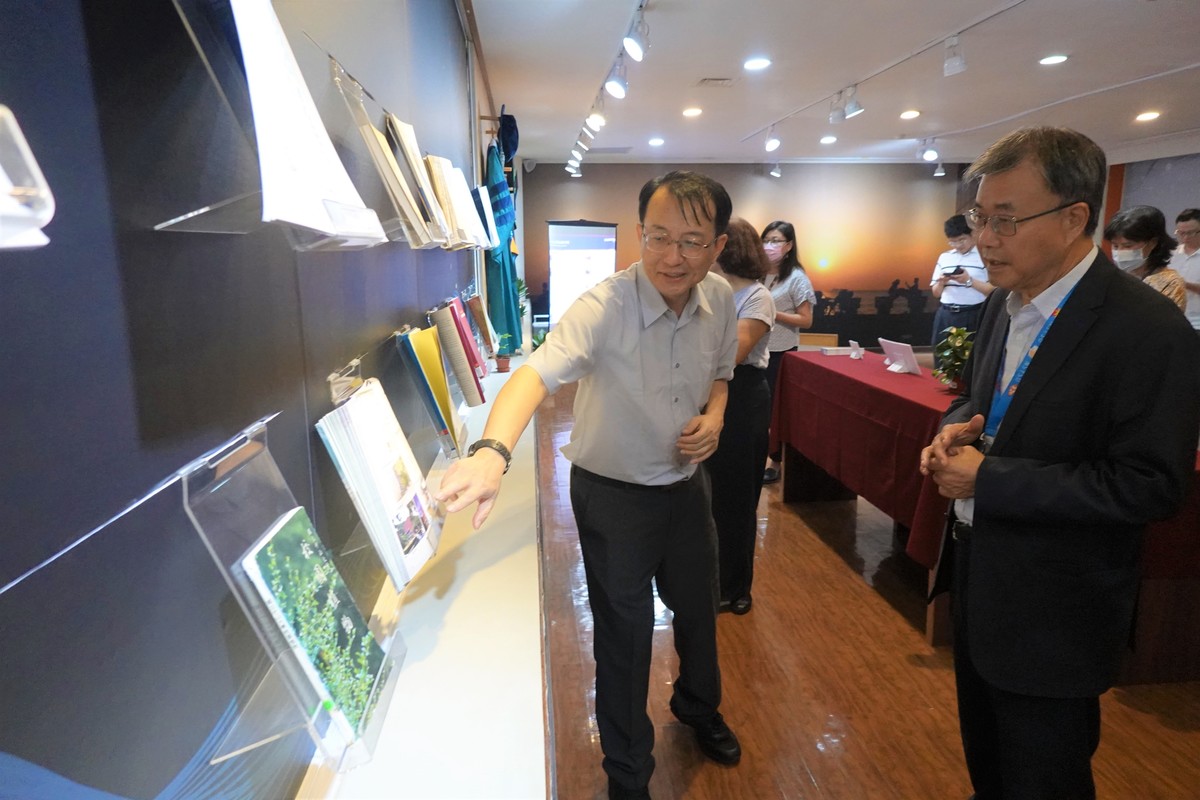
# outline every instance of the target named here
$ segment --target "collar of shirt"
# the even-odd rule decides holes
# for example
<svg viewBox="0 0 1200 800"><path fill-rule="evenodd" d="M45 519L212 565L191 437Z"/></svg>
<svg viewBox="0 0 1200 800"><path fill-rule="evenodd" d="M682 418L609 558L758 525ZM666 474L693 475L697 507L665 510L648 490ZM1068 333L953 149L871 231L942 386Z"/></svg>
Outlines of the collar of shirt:
<svg viewBox="0 0 1200 800"><path fill-rule="evenodd" d="M1099 250L1094 244L1084 258L1067 273L1028 303L1035 308L1042 319L1046 319L1079 281L1094 262ZM1011 318L1016 315L1023 306L1017 293L1012 291L1006 299L1006 308Z"/></svg>
<svg viewBox="0 0 1200 800"><path fill-rule="evenodd" d="M637 290L641 307L643 326L647 327L670 310L662 296L646 276L642 262L638 260L628 269L635 270ZM709 314L713 312L707 296L703 290L704 280L692 288L689 298L680 317L680 321L687 320L699 310ZM710 271L709 276L715 275Z"/></svg>

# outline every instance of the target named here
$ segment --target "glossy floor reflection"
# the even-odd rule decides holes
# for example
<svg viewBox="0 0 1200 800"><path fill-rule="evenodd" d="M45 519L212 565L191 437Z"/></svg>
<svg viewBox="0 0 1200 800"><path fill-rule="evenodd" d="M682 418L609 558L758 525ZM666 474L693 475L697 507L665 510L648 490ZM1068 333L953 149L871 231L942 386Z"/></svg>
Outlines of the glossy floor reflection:
<svg viewBox="0 0 1200 800"><path fill-rule="evenodd" d="M721 615L718 626L725 698L721 710L742 741L744 758L731 769L704 760L689 732L667 710L676 665L667 610L658 606L649 710L656 727L656 770L649 789L656 800L757 800L807 798L835 800L965 798L970 794L958 737L949 650L929 647L923 639L925 574L908 559L893 536L891 521L865 502L782 504L778 484L765 488L759 508L760 523L752 611L745 616ZM557 799L590 800L606 796L600 747L594 718L592 628L582 564L569 501L569 465L557 450L570 435L572 386L542 404L537 425L548 661ZM1102 742L1094 763L1100 798L1200 798L1200 683L1116 688L1103 697Z"/></svg>

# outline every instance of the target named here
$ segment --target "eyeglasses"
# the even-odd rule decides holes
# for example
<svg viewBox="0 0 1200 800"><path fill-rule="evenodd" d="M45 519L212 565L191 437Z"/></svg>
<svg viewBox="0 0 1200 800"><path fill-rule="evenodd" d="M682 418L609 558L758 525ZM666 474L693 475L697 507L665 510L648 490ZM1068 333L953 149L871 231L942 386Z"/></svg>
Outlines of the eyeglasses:
<svg viewBox="0 0 1200 800"><path fill-rule="evenodd" d="M1200 228L1193 230L1184 230L1176 229L1174 232L1174 236L1181 239L1188 238L1192 238L1200 235Z"/></svg>
<svg viewBox="0 0 1200 800"><path fill-rule="evenodd" d="M788 240L784 239L763 239L762 244L766 247L780 247L788 243Z"/></svg>
<svg viewBox="0 0 1200 800"><path fill-rule="evenodd" d="M988 225L996 235L1008 237L1016 234L1018 224L1057 212L1084 201L1070 201L1048 210L1022 218L1017 218L1010 215L984 215L976 208L969 209L965 215L969 227L973 230L978 232Z"/></svg>
<svg viewBox="0 0 1200 800"><path fill-rule="evenodd" d="M705 251L711 247L716 240L705 242L692 238L686 238L677 240L671 238L665 234L657 233L645 233L642 238L645 249L651 252L659 253L667 251L672 245L678 245L680 255L685 258L694 259L702 257Z"/></svg>

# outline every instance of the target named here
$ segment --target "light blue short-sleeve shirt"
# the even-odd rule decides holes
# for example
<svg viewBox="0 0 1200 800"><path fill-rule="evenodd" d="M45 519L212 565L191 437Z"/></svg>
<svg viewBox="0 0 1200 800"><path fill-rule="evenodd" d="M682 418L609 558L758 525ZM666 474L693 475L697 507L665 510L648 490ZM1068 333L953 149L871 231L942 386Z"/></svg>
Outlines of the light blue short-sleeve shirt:
<svg viewBox="0 0 1200 800"><path fill-rule="evenodd" d="M640 262L601 281L575 301L527 362L552 394L568 383L578 382L571 439L561 452L574 464L602 476L648 485L668 484L690 477L697 467L681 457L675 444L686 424L703 410L715 380L731 378L736 354L736 316L731 288L725 279L711 272L693 289L681 315L673 313L643 272Z"/></svg>

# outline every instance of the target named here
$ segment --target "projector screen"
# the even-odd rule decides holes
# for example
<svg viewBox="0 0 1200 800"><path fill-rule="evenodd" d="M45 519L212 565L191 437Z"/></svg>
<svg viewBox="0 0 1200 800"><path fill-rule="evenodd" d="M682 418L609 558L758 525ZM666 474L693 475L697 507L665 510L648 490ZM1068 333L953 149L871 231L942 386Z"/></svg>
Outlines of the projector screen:
<svg viewBox="0 0 1200 800"><path fill-rule="evenodd" d="M581 220L571 221L549 221L549 314L551 326L555 325L570 304L585 291L616 270L616 224Z"/></svg>

